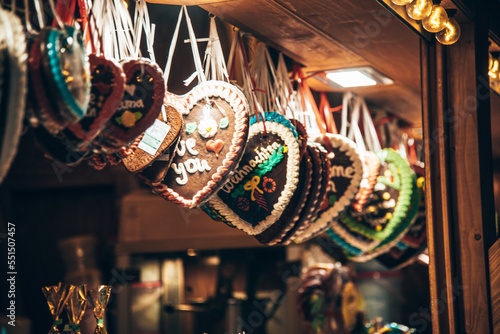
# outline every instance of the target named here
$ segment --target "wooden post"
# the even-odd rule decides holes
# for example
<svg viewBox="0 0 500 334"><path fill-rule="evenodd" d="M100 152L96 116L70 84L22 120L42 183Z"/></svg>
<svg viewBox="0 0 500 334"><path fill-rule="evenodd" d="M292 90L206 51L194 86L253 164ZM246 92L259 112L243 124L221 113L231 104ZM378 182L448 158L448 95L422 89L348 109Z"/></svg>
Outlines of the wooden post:
<svg viewBox="0 0 500 334"><path fill-rule="evenodd" d="M490 333L492 329L488 258L488 249L494 243L493 197L491 140L489 94L487 72L488 47L487 43L488 29L487 22L461 23L462 35L457 43L451 46L444 46L434 43L428 45L422 42L423 123L425 148L426 178L426 200L430 264L429 268L433 333Z"/></svg>

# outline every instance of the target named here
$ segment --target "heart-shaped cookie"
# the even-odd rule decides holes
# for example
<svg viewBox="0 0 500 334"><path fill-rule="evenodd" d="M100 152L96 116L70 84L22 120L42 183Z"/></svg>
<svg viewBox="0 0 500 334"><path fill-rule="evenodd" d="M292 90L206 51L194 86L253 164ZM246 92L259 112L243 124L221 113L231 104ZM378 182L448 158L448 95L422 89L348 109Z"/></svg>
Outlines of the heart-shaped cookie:
<svg viewBox="0 0 500 334"><path fill-rule="evenodd" d="M394 247L400 244L401 239L405 236L411 225L415 222L417 213L419 209L420 199L420 194L417 187L415 174L412 172L412 184L411 186L412 192L410 196L410 202L407 207L407 210L404 216L400 221L399 225L394 228L391 234L386 237L383 241L372 250L368 252L365 252L361 255L349 256L351 260L358 262L365 262L390 251ZM400 196L400 200L404 198L404 194L402 189Z"/></svg>
<svg viewBox="0 0 500 334"><path fill-rule="evenodd" d="M75 146L81 149L86 147L99 133L115 112L123 98L125 85L125 75L120 64L113 60L105 57L90 53L89 57L91 81L91 89L89 103L86 115L80 119L77 123L69 124L65 133L66 137L70 140L75 137Z"/></svg>
<svg viewBox="0 0 500 334"><path fill-rule="evenodd" d="M147 129L152 125L157 118L162 108L165 89L164 82L161 69L157 65L146 58L130 59L126 60L121 63L123 71L125 74L125 91L123 97L111 119L106 125L104 130L93 140L93 145L108 154L114 153L123 147L129 145Z"/></svg>
<svg viewBox="0 0 500 334"><path fill-rule="evenodd" d="M306 152L301 158L299 173L299 181L292 197L288 205L279 220L263 232L254 237L260 242L271 246L281 242L287 234L299 222L301 210L303 210L308 198L311 189L312 177L312 163L309 154ZM307 146L305 140L302 145Z"/></svg>
<svg viewBox="0 0 500 334"><path fill-rule="evenodd" d="M181 114L174 108L168 105L164 110L167 117L166 122L163 118L163 112L158 115L157 122L161 122L159 125L164 128L153 129L156 133L149 134L147 130L143 138L134 152L128 156L124 158L122 162L127 170L132 173L140 172L150 165L174 145L178 141L183 122ZM156 137L157 135L164 138L162 139ZM160 145L158 145L159 141L162 140ZM165 161L165 157L162 157L163 161ZM166 134L162 132L166 130Z"/></svg>
<svg viewBox="0 0 500 334"><path fill-rule="evenodd" d="M59 114L57 105L55 103L54 99L51 98L48 91L49 84L46 79L42 69L41 56L40 41L44 39L43 35L47 33L47 27L40 32L31 45L28 64L29 62L28 98L29 108L32 114L30 121L33 127L40 126L44 126L47 131L53 135L57 134L67 126L67 121Z"/></svg>
<svg viewBox="0 0 500 334"><path fill-rule="evenodd" d="M324 175L323 172L323 164L319 149L317 143L307 142L307 154L309 155L311 163L311 182L310 191L303 209L300 213L300 216L297 222L282 240L279 244L288 245L299 235L306 229L308 225L319 209L319 203L325 196L328 183L323 180Z"/></svg>
<svg viewBox="0 0 500 334"><path fill-rule="evenodd" d="M224 220L251 235L257 235L272 227L281 217L290 202L299 181L300 152L295 129L283 116L276 113L265 113L265 125L266 133L264 133L264 122L258 122L255 116L251 118L247 147L238 167L233 174L219 192L209 200L209 208L213 209L213 215L220 215Z"/></svg>
<svg viewBox="0 0 500 334"><path fill-rule="evenodd" d="M27 90L27 62L26 43L25 36L22 24L18 17L0 8L0 28L4 31L5 45L0 45L0 50L3 54L8 68L4 68L4 76L7 69L9 75L4 77L6 91L0 88L3 92L1 101L0 121L2 125L0 125L0 184L10 167L16 153L22 130Z"/></svg>
<svg viewBox="0 0 500 334"><path fill-rule="evenodd" d="M171 106L183 114L184 124L176 155L168 172L162 183L150 183L153 191L168 200L186 207L196 207L204 202L219 189L224 185L230 174L236 167L244 151L248 130L248 103L243 93L236 86L220 81L206 81L198 85L186 95L178 96L166 91L165 98L165 106Z"/></svg>
<svg viewBox="0 0 500 334"><path fill-rule="evenodd" d="M330 161L330 167L329 184L326 197L327 197L326 208L323 207L321 212L308 229L307 234L301 236L301 239L312 237L322 232L342 214L352 202L359 188L363 173L363 165L354 143L344 136L332 134L327 134L318 136L313 139L315 142L329 146L327 157Z"/></svg>
<svg viewBox="0 0 500 334"><path fill-rule="evenodd" d="M86 114L90 93L90 73L84 45L81 32L73 27L66 26L64 30L54 29L46 29L41 36L43 39L40 43L44 72L47 81L53 83L48 89L58 108L58 112L70 123L75 123Z"/></svg>

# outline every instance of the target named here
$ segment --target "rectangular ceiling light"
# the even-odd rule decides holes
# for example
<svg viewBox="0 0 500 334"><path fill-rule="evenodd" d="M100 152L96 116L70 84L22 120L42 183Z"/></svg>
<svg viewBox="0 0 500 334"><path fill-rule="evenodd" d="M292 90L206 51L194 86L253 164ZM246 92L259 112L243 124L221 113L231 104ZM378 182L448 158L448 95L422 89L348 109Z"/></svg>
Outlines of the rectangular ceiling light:
<svg viewBox="0 0 500 334"><path fill-rule="evenodd" d="M325 76L319 75L315 77L326 84L338 89L346 88L363 87L379 85L385 85L392 84L393 80L385 76L371 67L366 66L364 67L348 68L325 71Z"/></svg>

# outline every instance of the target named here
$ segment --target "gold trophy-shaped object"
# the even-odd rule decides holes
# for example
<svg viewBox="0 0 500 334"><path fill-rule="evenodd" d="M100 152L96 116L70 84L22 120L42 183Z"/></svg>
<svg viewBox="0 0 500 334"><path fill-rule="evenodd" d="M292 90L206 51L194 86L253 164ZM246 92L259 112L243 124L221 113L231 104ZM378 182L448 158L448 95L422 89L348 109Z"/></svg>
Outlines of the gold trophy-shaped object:
<svg viewBox="0 0 500 334"><path fill-rule="evenodd" d="M95 331L95 334L108 334L104 326L103 321L105 310L109 300L111 293L112 286L102 285L94 289L89 290L88 295L88 299L93 309L97 324Z"/></svg>
<svg viewBox="0 0 500 334"><path fill-rule="evenodd" d="M74 289L67 301L66 306L67 315L70 322L69 326L68 326L72 333L81 334L80 328L79 324L85 312L86 305L87 299L86 297L87 293L87 289L86 284L79 286L74 286Z"/></svg>
<svg viewBox="0 0 500 334"><path fill-rule="evenodd" d="M47 301L53 320L52 326L48 334L60 333L58 326L62 323L62 319L59 318L62 311L67 302L75 287L71 286L63 285L60 282L58 285L52 286L42 287L42 291Z"/></svg>

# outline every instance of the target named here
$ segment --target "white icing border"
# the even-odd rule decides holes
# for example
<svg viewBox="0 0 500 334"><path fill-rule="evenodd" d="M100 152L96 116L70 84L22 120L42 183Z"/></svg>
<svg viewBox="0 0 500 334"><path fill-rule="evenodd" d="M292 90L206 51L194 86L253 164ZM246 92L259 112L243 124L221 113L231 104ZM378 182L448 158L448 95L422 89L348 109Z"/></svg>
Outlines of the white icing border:
<svg viewBox="0 0 500 334"><path fill-rule="evenodd" d="M331 223L335 225L336 221L335 221L344 210L348 207L358 191L363 175L363 164L359 154L355 143L346 137L335 134L326 134L332 146L338 148L348 156L353 163L353 167L355 172L351 182L343 196L330 208L321 213L317 220L309 225L309 226L302 234L297 237L295 241L299 243L307 240L315 236L320 232L324 231L327 226ZM340 236L346 240L349 236L354 239L345 229L337 229L333 226L335 232ZM316 143L323 144L323 134L310 139Z"/></svg>
<svg viewBox="0 0 500 334"><path fill-rule="evenodd" d="M230 208L222 201L218 195L213 196L209 201L210 205L236 227L244 231L250 235L256 235L261 233L278 221L289 202L297 186L299 180L300 154L299 146L296 138L290 129L280 123L269 121L265 121L266 131L280 136L288 147L287 173L285 187L280 196L277 203L273 207L273 211L265 219L255 226L242 219ZM263 126L262 122L258 122L250 126L248 141L252 138L263 131Z"/></svg>

